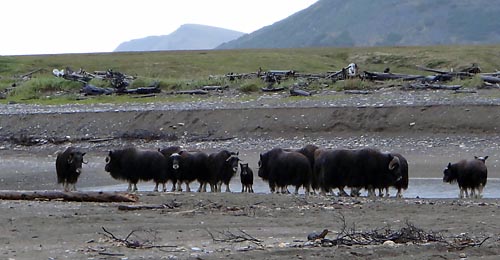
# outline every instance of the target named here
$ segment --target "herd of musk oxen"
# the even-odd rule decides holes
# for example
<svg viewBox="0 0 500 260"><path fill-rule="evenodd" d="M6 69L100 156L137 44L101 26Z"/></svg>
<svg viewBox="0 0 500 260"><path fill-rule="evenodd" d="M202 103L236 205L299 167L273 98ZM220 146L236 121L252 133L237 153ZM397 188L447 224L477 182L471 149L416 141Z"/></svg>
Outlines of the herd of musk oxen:
<svg viewBox="0 0 500 260"><path fill-rule="evenodd" d="M378 189L379 196L389 196L389 188L394 187L397 191L396 197L402 197L402 191L407 189L409 180L407 160L399 153L385 153L373 148L365 148L353 150L341 149L323 149L313 145L307 145L300 149L291 149L275 148L260 154L258 176L268 183L271 193L289 193L288 187L292 186L296 195L302 187L306 194L333 194L338 189L338 196L348 196L344 188L350 188L350 196L359 196L362 189L366 190L369 196L375 196ZM140 150L133 147L109 151L106 160L105 171L110 173L112 178L129 182L128 191L137 191L137 182L142 181L154 181L155 185L154 191L158 191L161 183L161 191L167 191L167 182L173 183L171 191L183 191L183 184L187 192L191 191L190 184L196 180L199 184L198 192L206 192L209 184L211 192L221 192L224 183L226 192L231 192L229 184L240 168L240 177L242 185L242 192L253 192L253 183L254 175L251 168L239 158L239 153L224 150L210 154L199 151L187 151L178 146L172 146L167 148L151 151ZM486 156L447 164L442 181L450 183L457 182L460 189L460 198L469 197L480 198L487 179ZM70 147L57 155L56 168L58 183L63 184L65 191L76 190L75 185L81 172L85 153L74 147Z"/></svg>

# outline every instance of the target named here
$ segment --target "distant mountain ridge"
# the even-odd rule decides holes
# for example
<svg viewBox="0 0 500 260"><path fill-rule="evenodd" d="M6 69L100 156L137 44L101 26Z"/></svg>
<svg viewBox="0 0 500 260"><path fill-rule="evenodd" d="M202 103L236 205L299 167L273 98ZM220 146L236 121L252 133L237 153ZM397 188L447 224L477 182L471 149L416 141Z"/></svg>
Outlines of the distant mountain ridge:
<svg viewBox="0 0 500 260"><path fill-rule="evenodd" d="M243 35L245 33L211 26L192 24L186 24L181 26L175 31L169 35L157 36L151 36L121 43L114 51L116 52L135 51L150 51L173 50L192 50L213 49L221 44L235 39Z"/></svg>
<svg viewBox="0 0 500 260"><path fill-rule="evenodd" d="M254 48L288 48L338 46L385 46L463 44L491 44L500 43L500 0L352 0L318 0L315 4L285 19L229 42L221 44L217 49Z"/></svg>

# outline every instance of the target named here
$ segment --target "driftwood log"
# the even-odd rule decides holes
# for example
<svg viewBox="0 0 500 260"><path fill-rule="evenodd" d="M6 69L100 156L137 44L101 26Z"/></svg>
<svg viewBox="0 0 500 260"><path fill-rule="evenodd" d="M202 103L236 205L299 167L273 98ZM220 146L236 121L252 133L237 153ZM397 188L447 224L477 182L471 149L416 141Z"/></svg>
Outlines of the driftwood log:
<svg viewBox="0 0 500 260"><path fill-rule="evenodd" d="M133 194L113 192L73 192L51 191L22 191L2 190L0 193L0 200L57 200L66 201L89 202L138 202L138 196Z"/></svg>
<svg viewBox="0 0 500 260"><path fill-rule="evenodd" d="M481 75L481 79L486 82L494 84L496 84L500 83L500 78L498 77L493 76Z"/></svg>
<svg viewBox="0 0 500 260"><path fill-rule="evenodd" d="M312 94L311 93L304 90L298 89L291 89L290 91L290 95L293 96L312 96Z"/></svg>
<svg viewBox="0 0 500 260"><path fill-rule="evenodd" d="M455 91L460 89L463 87L460 85L451 85L433 84L413 83L409 84L407 84L403 86L403 89L412 90L423 90L427 89L438 90L455 90Z"/></svg>
<svg viewBox="0 0 500 260"><path fill-rule="evenodd" d="M404 74L386 73L372 72L364 71L365 77L366 79L373 80L395 80L399 79L404 80L409 80L407 81L414 80L423 79L426 77L422 75L412 75Z"/></svg>

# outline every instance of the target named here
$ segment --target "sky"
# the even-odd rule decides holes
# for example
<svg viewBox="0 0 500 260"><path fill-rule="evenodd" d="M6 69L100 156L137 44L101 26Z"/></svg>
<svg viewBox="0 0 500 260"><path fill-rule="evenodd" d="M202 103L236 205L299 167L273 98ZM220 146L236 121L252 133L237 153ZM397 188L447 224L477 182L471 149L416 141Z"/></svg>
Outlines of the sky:
<svg viewBox="0 0 500 260"><path fill-rule="evenodd" d="M0 55L54 54L73 53L111 52L122 42L154 35L168 35L184 24L199 24L219 27L249 33L281 20L312 5L318 0L85 0L81 1L67 0L0 0Z"/></svg>

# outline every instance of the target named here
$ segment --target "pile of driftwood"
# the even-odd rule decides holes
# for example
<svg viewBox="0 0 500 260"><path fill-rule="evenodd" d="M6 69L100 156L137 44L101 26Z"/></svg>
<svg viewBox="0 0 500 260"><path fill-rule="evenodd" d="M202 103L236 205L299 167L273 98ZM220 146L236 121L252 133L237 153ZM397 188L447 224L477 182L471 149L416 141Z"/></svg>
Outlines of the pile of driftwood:
<svg viewBox="0 0 500 260"><path fill-rule="evenodd" d="M54 76L63 78L67 80L80 82L83 83L81 91L84 95L107 95L115 93L120 94L147 94L160 93L159 82L153 82L150 86L139 88L128 88L136 77L134 76L127 75L123 73L109 69L105 71L95 71L92 73L88 72L81 68L77 71L74 71L68 67L62 70L54 69L53 74ZM98 79L108 81L113 88L104 88L95 86L89 83L93 79Z"/></svg>

